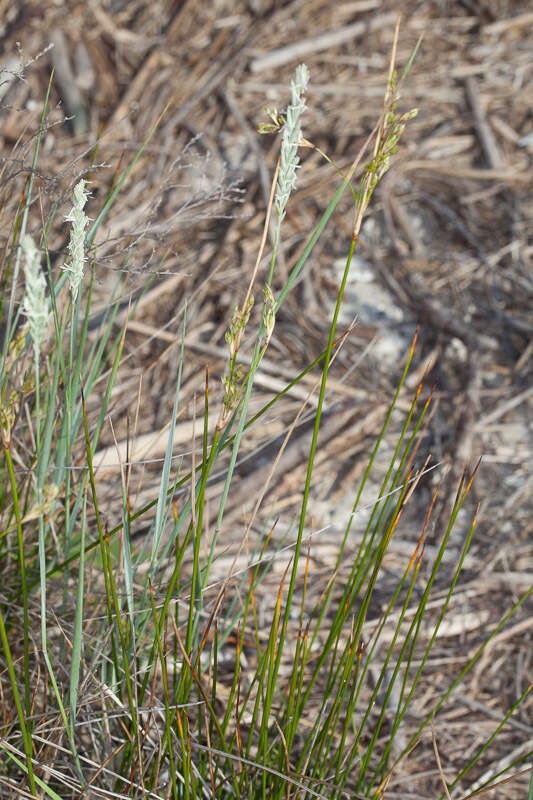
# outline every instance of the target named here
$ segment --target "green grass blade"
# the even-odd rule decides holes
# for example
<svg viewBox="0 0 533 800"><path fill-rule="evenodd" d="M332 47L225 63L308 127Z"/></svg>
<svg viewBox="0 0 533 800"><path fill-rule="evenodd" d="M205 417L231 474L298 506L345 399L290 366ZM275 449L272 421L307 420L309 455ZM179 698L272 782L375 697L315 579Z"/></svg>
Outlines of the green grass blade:
<svg viewBox="0 0 533 800"><path fill-rule="evenodd" d="M186 324L186 308L183 317L182 336L174 400L163 466L160 483L159 494L156 509L156 515L153 527L152 538L151 566L152 574L159 551L163 528L167 513L168 491L174 441L174 433L179 403L184 355Z"/></svg>
<svg viewBox="0 0 533 800"><path fill-rule="evenodd" d="M448 785L448 789L452 790L468 773L490 746L498 734L513 714L523 703L533 688L533 684L530 684L515 702L504 716L489 738L480 746L476 752L452 782ZM439 800L445 800L444 793ZM511 768L511 764L509 767L502 774L503 774ZM485 782L488 784L492 777ZM529 755L533 754L532 750ZM478 788L483 788L483 784L482 786Z"/></svg>
<svg viewBox="0 0 533 800"><path fill-rule="evenodd" d="M32 758L33 754L31 737L27 726L24 712L21 701L16 678L11 651L7 637L1 605L0 606L0 639L1 639L5 657L19 723L23 739L26 758L26 768L21 762L17 762L28 774L32 793L36 796L36 778L33 772ZM7 755L12 755L6 749ZM0 742L0 747L4 746Z"/></svg>
<svg viewBox="0 0 533 800"><path fill-rule="evenodd" d="M4 744L0 740L0 747L14 763L28 775L33 796L37 797L36 785L40 787L52 800L63 800L54 790L42 781L39 777L34 775L31 767L21 761L11 751L6 748Z"/></svg>

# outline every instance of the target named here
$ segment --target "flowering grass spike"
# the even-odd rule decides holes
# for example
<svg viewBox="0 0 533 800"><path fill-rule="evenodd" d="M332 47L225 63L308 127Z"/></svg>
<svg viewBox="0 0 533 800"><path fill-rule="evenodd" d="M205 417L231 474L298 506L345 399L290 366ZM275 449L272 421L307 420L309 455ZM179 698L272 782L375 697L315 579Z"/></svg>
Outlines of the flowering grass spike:
<svg viewBox="0 0 533 800"><path fill-rule="evenodd" d="M292 94L291 102L286 111L281 149L280 166L275 198L275 207L280 221L284 218L286 206L290 195L294 187L296 178L296 170L299 164L298 147L301 143L301 135L300 116L306 108L303 96L309 81L309 71L306 65L302 64L296 70L295 80L291 82Z"/></svg>
<svg viewBox="0 0 533 800"><path fill-rule="evenodd" d="M25 257L25 264L24 268L26 283L26 287L23 306L25 314L28 320L29 327L34 346L36 359L38 358L41 345L45 335L48 315L48 301L45 296L46 282L40 266L40 253L30 235L25 235L22 242L22 247Z"/></svg>
<svg viewBox="0 0 533 800"><path fill-rule="evenodd" d="M84 274L84 266L86 259L84 248L85 230L86 225L89 219L84 212L84 208L89 194L85 187L86 183L82 178L74 188L74 203L71 211L64 221L72 223L70 238L68 248L70 256L70 264L65 264L63 268L69 272L69 278L73 302L77 299L78 290Z"/></svg>

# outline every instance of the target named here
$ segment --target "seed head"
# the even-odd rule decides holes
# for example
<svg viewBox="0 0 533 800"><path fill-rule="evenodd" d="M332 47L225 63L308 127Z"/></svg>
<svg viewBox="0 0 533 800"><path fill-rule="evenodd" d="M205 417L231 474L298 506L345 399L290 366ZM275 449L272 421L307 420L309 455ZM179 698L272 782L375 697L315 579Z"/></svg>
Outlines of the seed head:
<svg viewBox="0 0 533 800"><path fill-rule="evenodd" d="M86 183L82 178L74 188L74 203L70 213L64 220L72 224L68 248L70 256L70 264L65 264L63 268L69 272L69 279L73 302L77 299L78 290L84 274L84 265L87 259L84 252L85 229L86 225L89 220L83 211L89 194L85 187Z"/></svg>
<svg viewBox="0 0 533 800"><path fill-rule="evenodd" d="M25 257L24 268L26 286L23 304L24 312L28 320L29 327L34 346L36 358L38 358L41 346L45 335L49 310L48 301L45 295L46 283L43 273L40 267L40 253L30 235L25 235L22 242L22 249Z"/></svg>
<svg viewBox="0 0 533 800"><path fill-rule="evenodd" d="M281 221L285 215L285 209L290 195L294 187L296 179L296 171L299 164L298 147L301 142L300 116L306 108L303 96L309 81L309 71L306 65L302 64L296 69L295 80L291 82L292 94L291 102L286 112L286 119L283 129L283 136L281 148L280 165L275 200L275 208Z"/></svg>

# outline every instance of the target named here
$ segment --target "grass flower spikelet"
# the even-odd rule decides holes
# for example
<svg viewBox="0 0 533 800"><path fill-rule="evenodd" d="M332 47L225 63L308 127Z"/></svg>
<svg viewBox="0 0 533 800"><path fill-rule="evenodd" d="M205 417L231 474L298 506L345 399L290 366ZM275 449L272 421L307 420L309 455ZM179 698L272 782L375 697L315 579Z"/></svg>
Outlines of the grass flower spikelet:
<svg viewBox="0 0 533 800"><path fill-rule="evenodd" d="M273 293L269 285L264 290L263 322L265 329L265 347L269 344L275 325L275 301Z"/></svg>
<svg viewBox="0 0 533 800"><path fill-rule="evenodd" d="M275 198L275 207L280 221L285 215L285 209L290 195L294 187L296 178L296 170L299 164L298 149L301 139L300 116L306 108L303 96L309 81L309 71L306 65L302 64L296 70L295 80L291 82L292 94L291 103L287 109L285 122L283 128L283 136L281 148L280 166Z"/></svg>
<svg viewBox="0 0 533 800"><path fill-rule="evenodd" d="M24 312L28 320L29 327L34 346L36 358L37 358L45 335L48 315L48 301L45 295L46 282L40 267L40 253L30 235L25 235L22 242L22 247L25 257L25 272L26 286L24 298Z"/></svg>
<svg viewBox="0 0 533 800"><path fill-rule="evenodd" d="M70 256L70 264L65 264L63 268L69 272L69 278L73 302L77 299L78 290L84 274L84 265L87 259L85 255L84 245L85 235L85 228L89 218L85 215L84 208L89 194L85 187L87 183L82 178L74 188L74 203L71 212L65 217L65 221L72 223L70 238L68 248Z"/></svg>

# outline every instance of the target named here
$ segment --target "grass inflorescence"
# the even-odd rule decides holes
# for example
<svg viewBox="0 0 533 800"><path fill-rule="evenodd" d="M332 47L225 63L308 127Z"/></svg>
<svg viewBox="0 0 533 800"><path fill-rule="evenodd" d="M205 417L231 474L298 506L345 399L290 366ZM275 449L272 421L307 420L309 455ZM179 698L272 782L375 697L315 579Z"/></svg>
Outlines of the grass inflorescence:
<svg viewBox="0 0 533 800"><path fill-rule="evenodd" d="M90 331L95 275L95 238L153 131L102 203L89 230L85 207L89 199L84 177L73 188L73 209L66 218L70 236L59 278L52 269L46 222L38 240L27 233L33 187L31 178L14 228L3 300L8 310L2 350L0 417L2 437L1 469L7 485L0 506L4 581L0 596L0 644L4 655L1 796L27 791L33 797L246 798L382 798L397 769L408 769L410 755L442 706L526 596L507 609L489 637L473 649L462 672L436 690L427 711L406 724L475 533L476 515L467 527L458 561L450 570L444 555L475 476L465 471L431 562L424 549L437 488L413 551L371 631L367 622L391 541L429 462L416 466L431 404L419 385L413 396L406 383L416 344L416 334L354 499L329 580L318 597L314 591L309 526L312 484L330 367L350 330L339 336L338 318L366 210L416 109L401 113L393 53L382 115L341 182L284 285L274 294L277 258L287 206L296 180L300 148L314 146L301 135L301 118L310 73L304 64L296 69L290 106L261 132L281 132L281 153L273 182L263 241L248 289L227 324L228 357L221 404L212 408L207 372L204 393L192 421L202 432L201 452L188 470L174 461L174 434L179 414L187 320L184 313L173 402L158 489L149 501L133 509L128 464L122 464L114 527L106 523L95 459L122 361L128 317L116 325L125 286L120 280L94 335ZM268 519L253 550L248 537L267 489L261 486L232 567L224 579L215 576L225 512L241 447L251 425L269 411L314 368L318 370L313 426L299 513L286 541L272 545L277 519ZM353 193L354 214L346 264L323 353L260 410L251 415L254 381L275 331L276 317L346 189ZM351 528L393 417L404 417L386 472L355 550L349 548ZM254 331L253 291L272 213L275 221L269 271L261 288L263 307ZM259 613L257 600L278 558L285 558L268 620ZM463 773L442 786L443 797L462 785L502 725L471 755ZM208 507L208 487L221 463L225 477L215 513ZM431 603L436 583L447 569L447 589L434 616ZM47 96L33 158L37 164L47 104ZM251 358L239 359L245 338L252 339ZM147 532L140 543L132 531L146 519ZM18 307L21 259L24 266L23 300ZM522 754L506 767L509 771L524 759ZM207 540L207 517L215 523ZM523 694L508 716L526 699Z"/></svg>

